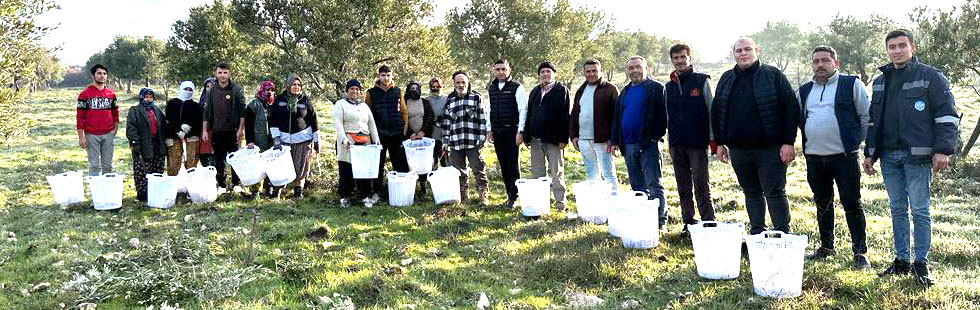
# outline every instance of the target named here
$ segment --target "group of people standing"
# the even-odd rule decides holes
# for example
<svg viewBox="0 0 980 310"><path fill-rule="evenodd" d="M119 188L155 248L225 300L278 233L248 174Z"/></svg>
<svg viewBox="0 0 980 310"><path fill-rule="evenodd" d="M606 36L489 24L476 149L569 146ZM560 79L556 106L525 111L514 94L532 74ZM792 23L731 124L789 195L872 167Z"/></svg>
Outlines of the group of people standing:
<svg viewBox="0 0 980 310"><path fill-rule="evenodd" d="M192 81L184 81L179 84L176 98L168 100L162 110L155 102L156 94L152 88L142 88L137 95L138 103L129 109L126 121L126 135L131 151L137 200L147 202L147 174L158 173L177 175L182 168L189 169L197 167L199 163L217 168L216 183L220 191L233 190L254 199L261 193L267 197L279 197L282 187L273 187L267 179L246 191L232 168L230 187L228 182L226 156L239 150L243 138L249 148L257 148L261 151L289 146L297 178L292 184L294 198L302 198L312 156L319 151L318 121L315 109L310 99L303 91L302 80L295 74L290 74L285 81L285 90L276 95L273 81L266 80L260 84L254 97L247 103L241 87L231 80L230 67L220 62L215 68L215 76L206 80L199 102L194 100L195 86ZM113 143L119 118L116 95L106 85L109 70L104 65L98 64L89 69L94 81L79 94L76 115L79 146L88 150L89 176L112 172Z"/></svg>
<svg viewBox="0 0 980 310"><path fill-rule="evenodd" d="M604 79L602 62L590 59L583 64L584 83L573 93L555 79L559 72L550 61L537 66L538 83L529 90L512 78L509 62L503 58L493 63L493 79L486 85L487 105L471 84L467 71L452 73L453 91L442 97L442 81L436 77L427 82L429 93L423 97L422 83L413 81L399 89L390 66L380 65L374 85L365 91L356 78L345 84L346 97L333 104L341 206L349 206L356 196L369 206L381 199L385 162L398 172L410 172L402 143L406 139L434 138L436 165L450 165L460 170L461 197L468 201L468 175L474 175L479 204L489 206L488 181L481 149L488 142L493 143L507 198L501 208L512 209L518 200L519 154L522 144L530 149L531 178L550 176L555 209L566 209L564 153L569 143L580 152L588 179L607 181L610 189L618 188L614 157L619 150L625 160L630 188L659 201L659 228L664 229L669 219L661 179L660 145L665 135L677 184L682 224L715 219L709 184L709 155L731 164L744 195L751 235L772 229L790 233L790 206L785 193L787 168L795 160L797 132L801 133L808 180L816 207L821 247L806 257L817 260L834 254L834 184L839 192L852 242L853 265L867 269L866 221L860 198L860 169L874 175L874 163L880 159L885 188L889 196L894 236L895 261L883 274L914 274L920 283L931 284L927 263L931 235L929 203L931 175L945 168L957 142L959 117L946 79L938 70L917 61L912 33L899 28L884 37L890 63L879 68L882 73L873 81L871 98L858 77L840 74L837 52L830 46L817 46L811 53L813 79L795 89L779 69L759 62L760 46L750 38L737 39L732 50L736 65L722 74L713 93L709 76L693 68L691 47L679 43L668 50L674 69L665 85L648 77L647 60L637 55L625 61L629 83L621 89ZM227 66L219 64L199 103L192 101L193 83L181 82L179 97L168 102L165 112L153 105L153 90L141 90L139 104L130 109L127 127L140 199L146 200L144 173L161 171L169 151L168 173L175 174L180 167L182 150L186 150L185 167L197 165L194 151L209 153L218 172L218 186L225 186L223 158L238 148L240 139L262 150L290 144L297 173L293 195L300 198L311 156L319 151L317 114L295 73L287 77L282 94L275 96L272 81L261 82L255 97L247 105L240 87L230 81ZM100 65L91 69L95 82L79 96L78 129L80 145L88 150L90 170L93 174L111 171L112 141L118 116L114 94L104 86L107 69ZM381 144L380 178L370 180L353 179L349 149L350 145ZM263 187L267 196L278 196L267 183ZM863 163L858 164L863 140ZM909 228L910 208L914 232ZM765 225L768 212L772 225Z"/></svg>

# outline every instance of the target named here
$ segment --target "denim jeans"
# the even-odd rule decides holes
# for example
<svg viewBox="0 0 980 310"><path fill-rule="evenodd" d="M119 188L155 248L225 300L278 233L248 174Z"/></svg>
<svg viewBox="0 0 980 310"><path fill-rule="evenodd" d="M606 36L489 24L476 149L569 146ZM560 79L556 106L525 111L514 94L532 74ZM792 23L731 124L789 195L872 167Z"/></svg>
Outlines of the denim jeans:
<svg viewBox="0 0 980 310"><path fill-rule="evenodd" d="M866 220L865 213L860 200L860 170L858 162L858 156L855 152L823 156L817 155L805 155L807 170L807 179L812 192L816 206L816 214L821 247L830 249L834 249L834 224L835 220L834 209L834 185L836 184L844 212L844 216L851 236L853 254L863 254L867 253L866 240Z"/></svg>
<svg viewBox="0 0 980 310"><path fill-rule="evenodd" d="M881 169L885 187L888 194L892 218L895 254L897 259L909 261L910 257L910 237L914 237L914 245L913 249L915 261L926 261L931 244L931 220L929 208L930 203L931 161L931 156L914 156L907 150L885 150L881 156ZM909 209L915 229L910 233Z"/></svg>
<svg viewBox="0 0 980 310"><path fill-rule="evenodd" d="M660 155L658 143L654 142L650 142L645 148L641 148L641 144L627 144L624 148L624 156L631 186L634 191L639 191L646 192L649 200L659 199L659 224L662 228L668 219L661 179L662 174L661 169Z"/></svg>
<svg viewBox="0 0 980 310"><path fill-rule="evenodd" d="M730 148L730 154L732 166L745 197L745 204L750 224L750 234L757 234L766 230L765 220L767 208L772 222L772 229L789 233L790 214L788 201L785 192L787 167L781 160L779 146L770 146L755 148L742 148L734 147Z"/></svg>
<svg viewBox="0 0 980 310"><path fill-rule="evenodd" d="M593 139L578 139L578 147L581 152L586 171L587 178L590 180L604 180L609 184L611 189L617 189L617 179L612 154L606 151L607 143L595 143Z"/></svg>

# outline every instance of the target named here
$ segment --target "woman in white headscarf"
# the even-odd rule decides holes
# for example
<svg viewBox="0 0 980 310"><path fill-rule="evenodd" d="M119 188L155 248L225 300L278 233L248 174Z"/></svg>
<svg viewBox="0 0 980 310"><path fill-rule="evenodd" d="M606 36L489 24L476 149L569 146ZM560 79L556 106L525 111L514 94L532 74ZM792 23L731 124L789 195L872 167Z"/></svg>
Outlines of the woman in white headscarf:
<svg viewBox="0 0 980 310"><path fill-rule="evenodd" d="M165 113L169 126L166 133L166 143L168 147L167 173L174 176L179 172L181 163L187 168L195 167L198 163L198 148L203 116L203 111L200 105L192 99L195 87L192 81L184 81L179 84L176 98L171 99L166 103ZM183 159L183 153L186 148L186 160Z"/></svg>

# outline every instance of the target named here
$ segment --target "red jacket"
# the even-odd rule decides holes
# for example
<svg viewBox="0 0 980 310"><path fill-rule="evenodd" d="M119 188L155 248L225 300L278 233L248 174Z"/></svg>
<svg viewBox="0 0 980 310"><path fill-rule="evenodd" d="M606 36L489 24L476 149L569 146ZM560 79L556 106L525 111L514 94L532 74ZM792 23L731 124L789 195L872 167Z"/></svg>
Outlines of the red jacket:
<svg viewBox="0 0 980 310"><path fill-rule="evenodd" d="M119 121L119 116L115 93L108 88L98 89L93 85L90 85L79 94L76 112L76 129L82 129L86 134L101 135L106 134L116 129L116 125Z"/></svg>

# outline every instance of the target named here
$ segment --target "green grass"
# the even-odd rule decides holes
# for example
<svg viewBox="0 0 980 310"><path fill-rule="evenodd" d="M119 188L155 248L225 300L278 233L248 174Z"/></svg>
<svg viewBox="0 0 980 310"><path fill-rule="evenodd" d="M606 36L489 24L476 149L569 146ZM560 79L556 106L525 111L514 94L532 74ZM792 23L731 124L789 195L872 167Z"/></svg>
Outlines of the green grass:
<svg viewBox="0 0 980 310"><path fill-rule="evenodd" d="M494 309L554 309L568 306L567 293L585 293L606 299L601 309L617 309L624 300L636 300L642 309L977 309L980 302L980 198L980 159L967 157L936 177L933 184L933 269L937 285L925 289L908 277L879 278L876 274L892 260L890 217L880 177L863 176L863 200L868 216L868 239L873 270L850 270L849 240L842 213L838 211L836 240L840 252L830 260L805 264L803 296L785 301L754 296L748 262L743 261L740 278L728 281L708 281L696 276L690 241L678 235L679 224L672 223L659 248L651 250L627 250L602 227L566 219L561 212L536 221L522 220L517 211L486 210L473 205L438 207L428 202L400 209L381 204L372 209L338 207L334 191L336 175L332 144L325 142L310 197L298 203L290 200L249 203L225 196L213 205L180 204L169 210L148 209L135 202L131 178L127 180L123 208L117 212L95 212L87 202L65 208L54 205L44 176L70 170L84 170L87 162L73 130L74 89L34 94L30 116L41 124L0 152L0 309L55 309L76 307L83 302L96 302L99 309L133 309L166 302L190 309L303 309L320 306L320 296L345 295L360 309L473 309L481 292L486 293ZM792 231L810 236L810 251L816 247L816 224L802 157L790 166L787 191L792 207ZM740 191L730 166L711 160L712 193L719 220L747 222ZM496 160L491 148L484 148L494 204L505 199ZM956 91L965 129L973 129L979 108L968 91ZM676 187L668 158L664 158L663 180L671 216L678 219ZM128 176L133 173L122 129L117 136L115 168ZM566 152L568 185L585 178L578 152ZM95 268L104 276L89 276L106 281L68 289L67 283ZM45 281L52 285L25 298L21 291ZM626 183L625 168L620 157L617 166L621 185ZM522 173L528 174L527 151L522 152ZM126 94L121 115L136 100ZM330 104L319 103L321 115L329 115ZM324 141L332 140L331 126L325 124ZM128 244L133 237L141 241L136 249Z"/></svg>

